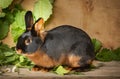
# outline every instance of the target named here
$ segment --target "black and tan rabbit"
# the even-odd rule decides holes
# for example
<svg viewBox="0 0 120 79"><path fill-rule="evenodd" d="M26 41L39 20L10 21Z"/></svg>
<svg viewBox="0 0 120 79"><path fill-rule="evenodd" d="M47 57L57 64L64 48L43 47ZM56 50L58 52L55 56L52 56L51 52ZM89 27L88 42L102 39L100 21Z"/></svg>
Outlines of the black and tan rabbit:
<svg viewBox="0 0 120 79"><path fill-rule="evenodd" d="M33 19L32 12L30 11L28 11L25 16L26 30L18 39L17 46L16 44L16 49L18 53L23 54L26 56L38 66L40 67L47 68L52 68L59 65L65 65L72 68L79 68L77 69L88 66L91 64L95 57L93 44L92 43L90 37L84 31L80 29L69 25L65 25L57 26L58 27L51 29L53 30L45 31L42 30L44 22L42 18L38 19L35 23L33 23Z"/></svg>

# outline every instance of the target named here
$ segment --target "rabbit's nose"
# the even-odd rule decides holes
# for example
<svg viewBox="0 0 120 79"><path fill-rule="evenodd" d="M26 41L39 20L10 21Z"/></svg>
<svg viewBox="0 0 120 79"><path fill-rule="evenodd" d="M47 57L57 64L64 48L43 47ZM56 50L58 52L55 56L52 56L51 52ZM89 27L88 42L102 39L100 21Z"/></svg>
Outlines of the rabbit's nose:
<svg viewBox="0 0 120 79"><path fill-rule="evenodd" d="M20 49L16 49L17 54L22 54L22 50Z"/></svg>

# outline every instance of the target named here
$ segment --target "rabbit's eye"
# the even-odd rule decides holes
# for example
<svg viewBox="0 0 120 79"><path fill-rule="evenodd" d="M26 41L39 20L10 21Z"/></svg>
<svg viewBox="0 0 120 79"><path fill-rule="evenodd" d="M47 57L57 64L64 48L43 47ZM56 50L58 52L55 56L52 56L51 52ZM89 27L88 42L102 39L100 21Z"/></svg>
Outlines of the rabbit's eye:
<svg viewBox="0 0 120 79"><path fill-rule="evenodd" d="M26 45L30 45L28 44L32 43L32 39L26 39L25 42Z"/></svg>

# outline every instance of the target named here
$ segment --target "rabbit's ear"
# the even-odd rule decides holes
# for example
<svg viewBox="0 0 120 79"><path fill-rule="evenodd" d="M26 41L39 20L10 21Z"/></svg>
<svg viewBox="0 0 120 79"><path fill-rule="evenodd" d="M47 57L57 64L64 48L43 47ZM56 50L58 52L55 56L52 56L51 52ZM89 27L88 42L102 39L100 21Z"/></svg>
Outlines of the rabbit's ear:
<svg viewBox="0 0 120 79"><path fill-rule="evenodd" d="M27 11L25 15L25 18L26 30L31 30L33 25L33 16L31 11Z"/></svg>
<svg viewBox="0 0 120 79"><path fill-rule="evenodd" d="M44 22L43 18L40 18L36 21L35 26L35 31L39 33L39 34L44 31Z"/></svg>
<svg viewBox="0 0 120 79"><path fill-rule="evenodd" d="M42 40L44 40L45 36L46 36L47 32L45 32L44 26L44 22L43 18L39 18L36 22L34 28L35 26L35 31L39 34Z"/></svg>

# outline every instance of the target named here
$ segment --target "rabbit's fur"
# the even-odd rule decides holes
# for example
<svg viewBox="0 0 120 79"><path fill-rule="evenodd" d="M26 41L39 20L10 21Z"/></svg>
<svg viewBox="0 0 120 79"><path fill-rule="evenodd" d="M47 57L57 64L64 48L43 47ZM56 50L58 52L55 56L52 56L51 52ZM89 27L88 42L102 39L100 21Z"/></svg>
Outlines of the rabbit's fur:
<svg viewBox="0 0 120 79"><path fill-rule="evenodd" d="M69 25L65 25L57 26L57 27L52 29L52 30L47 31L43 31L43 25L44 23L42 18L38 19L33 25L33 17L31 11L28 11L25 16L26 30L18 39L17 46L16 44L16 49L18 53L21 53L25 55L29 58L38 66L47 68L51 68L55 66L62 65L66 65L73 68L78 68L87 66L91 64L95 57L93 44L92 43L90 37L84 31L80 29Z"/></svg>

